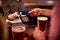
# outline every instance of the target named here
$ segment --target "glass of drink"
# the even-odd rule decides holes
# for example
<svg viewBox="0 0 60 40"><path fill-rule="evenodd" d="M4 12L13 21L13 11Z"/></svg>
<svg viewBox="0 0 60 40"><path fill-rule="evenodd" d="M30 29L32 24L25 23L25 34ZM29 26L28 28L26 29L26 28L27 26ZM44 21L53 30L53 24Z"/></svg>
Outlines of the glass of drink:
<svg viewBox="0 0 60 40"><path fill-rule="evenodd" d="M16 26L12 27L12 32L13 40L24 40L24 33L26 28L23 26Z"/></svg>
<svg viewBox="0 0 60 40"><path fill-rule="evenodd" d="M47 26L47 22L48 18L46 17L37 17L37 25L40 30L41 31L45 31L45 30Z"/></svg>

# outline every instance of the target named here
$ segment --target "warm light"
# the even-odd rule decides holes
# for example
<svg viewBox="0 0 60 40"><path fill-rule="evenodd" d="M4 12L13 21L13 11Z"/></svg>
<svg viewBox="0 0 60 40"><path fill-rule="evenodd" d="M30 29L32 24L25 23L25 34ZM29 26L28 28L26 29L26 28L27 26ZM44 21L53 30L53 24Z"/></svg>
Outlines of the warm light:
<svg viewBox="0 0 60 40"><path fill-rule="evenodd" d="M39 20L45 21L49 19L46 17L37 17L38 21Z"/></svg>
<svg viewBox="0 0 60 40"><path fill-rule="evenodd" d="M53 1L47 1L47 3L51 4L55 2Z"/></svg>

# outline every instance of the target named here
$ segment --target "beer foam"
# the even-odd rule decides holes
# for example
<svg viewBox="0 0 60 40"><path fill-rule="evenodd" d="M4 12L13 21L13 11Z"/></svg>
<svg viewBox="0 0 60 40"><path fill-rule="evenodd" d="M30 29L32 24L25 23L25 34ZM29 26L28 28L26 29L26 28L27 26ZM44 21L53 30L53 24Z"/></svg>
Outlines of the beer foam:
<svg viewBox="0 0 60 40"><path fill-rule="evenodd" d="M12 31L15 32L24 32L25 31L25 27L21 26L22 27L12 27Z"/></svg>
<svg viewBox="0 0 60 40"><path fill-rule="evenodd" d="M49 19L46 17L37 17L38 20L41 20L44 21Z"/></svg>

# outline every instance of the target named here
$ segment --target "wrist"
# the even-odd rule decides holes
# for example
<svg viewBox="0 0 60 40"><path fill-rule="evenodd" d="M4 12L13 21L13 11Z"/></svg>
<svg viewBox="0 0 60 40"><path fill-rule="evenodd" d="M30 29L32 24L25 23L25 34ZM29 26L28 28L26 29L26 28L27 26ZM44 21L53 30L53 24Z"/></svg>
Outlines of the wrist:
<svg viewBox="0 0 60 40"><path fill-rule="evenodd" d="M47 9L42 9L42 12L40 13L44 14L45 13Z"/></svg>
<svg viewBox="0 0 60 40"><path fill-rule="evenodd" d="M42 9L42 10L41 14L45 16L51 16L52 10L48 9Z"/></svg>

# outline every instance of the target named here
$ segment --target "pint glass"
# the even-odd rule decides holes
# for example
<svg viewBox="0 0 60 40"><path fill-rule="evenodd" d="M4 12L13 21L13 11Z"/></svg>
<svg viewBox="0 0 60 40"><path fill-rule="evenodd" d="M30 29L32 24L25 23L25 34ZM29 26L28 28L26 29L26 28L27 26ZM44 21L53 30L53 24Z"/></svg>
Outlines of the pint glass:
<svg viewBox="0 0 60 40"><path fill-rule="evenodd" d="M37 17L37 25L40 30L40 31L44 31L47 26L47 22L48 18L46 17Z"/></svg>
<svg viewBox="0 0 60 40"><path fill-rule="evenodd" d="M24 40L24 37L25 27L21 26L16 26L12 27L12 32L13 40Z"/></svg>

